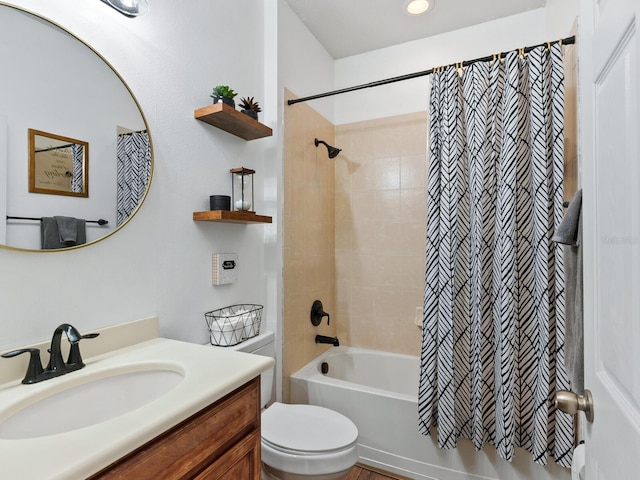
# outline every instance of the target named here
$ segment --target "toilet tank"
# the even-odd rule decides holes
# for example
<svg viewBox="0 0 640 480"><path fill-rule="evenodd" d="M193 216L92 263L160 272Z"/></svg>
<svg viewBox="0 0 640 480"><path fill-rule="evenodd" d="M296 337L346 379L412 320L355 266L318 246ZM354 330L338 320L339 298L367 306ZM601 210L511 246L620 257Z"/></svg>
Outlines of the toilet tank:
<svg viewBox="0 0 640 480"><path fill-rule="evenodd" d="M221 347L214 346L214 348L222 348L226 350L232 350L275 358L275 350L274 333L269 331L263 331L258 335L233 346ZM261 407L264 408L273 401L275 378L275 368L272 367L261 374Z"/></svg>

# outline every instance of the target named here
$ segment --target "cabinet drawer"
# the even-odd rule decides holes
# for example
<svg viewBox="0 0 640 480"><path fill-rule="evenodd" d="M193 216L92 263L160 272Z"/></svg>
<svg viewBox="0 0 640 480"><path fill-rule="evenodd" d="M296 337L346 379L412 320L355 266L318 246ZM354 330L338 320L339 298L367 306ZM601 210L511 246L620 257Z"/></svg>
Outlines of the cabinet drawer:
<svg viewBox="0 0 640 480"><path fill-rule="evenodd" d="M209 466L241 439L255 430L259 432L260 418L260 385L258 377L164 433L94 475L91 479L171 479L182 479L191 478Z"/></svg>

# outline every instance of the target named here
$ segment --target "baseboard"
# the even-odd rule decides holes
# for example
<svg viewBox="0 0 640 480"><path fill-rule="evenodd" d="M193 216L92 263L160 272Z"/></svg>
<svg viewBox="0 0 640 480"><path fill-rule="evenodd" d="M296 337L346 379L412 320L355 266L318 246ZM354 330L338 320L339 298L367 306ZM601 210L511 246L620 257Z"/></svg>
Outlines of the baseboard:
<svg viewBox="0 0 640 480"><path fill-rule="evenodd" d="M363 463L364 462L356 462L356 466L372 472L381 474L388 477L388 475L392 474L394 475L393 480L414 480L409 477L407 477L396 472L392 472L388 470L381 468L381 467Z"/></svg>

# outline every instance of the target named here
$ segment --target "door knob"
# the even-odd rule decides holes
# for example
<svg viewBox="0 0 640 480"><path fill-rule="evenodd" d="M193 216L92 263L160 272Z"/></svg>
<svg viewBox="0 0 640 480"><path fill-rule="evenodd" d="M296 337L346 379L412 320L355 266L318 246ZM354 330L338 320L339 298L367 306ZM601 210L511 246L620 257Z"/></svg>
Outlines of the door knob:
<svg viewBox="0 0 640 480"><path fill-rule="evenodd" d="M582 410L585 414L588 422L592 423L594 418L593 404L593 400L591 392L585 389L583 396L569 391L561 390L555 392L555 407L562 411L569 414L574 414Z"/></svg>

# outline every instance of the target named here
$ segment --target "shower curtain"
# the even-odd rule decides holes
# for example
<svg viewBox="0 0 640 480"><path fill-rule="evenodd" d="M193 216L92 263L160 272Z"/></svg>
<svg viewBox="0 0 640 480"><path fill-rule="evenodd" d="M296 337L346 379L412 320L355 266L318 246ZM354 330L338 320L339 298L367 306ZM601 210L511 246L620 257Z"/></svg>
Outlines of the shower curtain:
<svg viewBox="0 0 640 480"><path fill-rule="evenodd" d="M117 147L117 226L125 222L137 207L145 194L151 171L151 158L149 136L146 131L129 133L118 136Z"/></svg>
<svg viewBox="0 0 640 480"><path fill-rule="evenodd" d="M80 193L84 191L84 180L85 170L84 165L85 149L83 145L77 144L72 144L71 151L72 149L72 155L73 169L72 176L71 191L75 193Z"/></svg>
<svg viewBox="0 0 640 480"><path fill-rule="evenodd" d="M419 431L427 436L435 426L440 448L455 448L458 437L470 438L478 451L486 442L494 445L499 456L511 462L516 446L527 449L538 464L546 464L548 455L563 466L570 467L573 448L573 418L553 408L553 393L558 389L570 389L564 362L564 282L562 249L550 240L563 215L563 153L564 81L561 45L547 47L537 47L527 54L514 52L492 62L476 62L463 70L450 66L432 76L430 104L430 130L425 287L419 397Z"/></svg>

